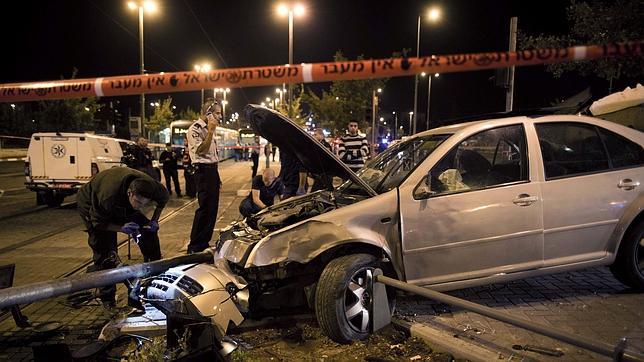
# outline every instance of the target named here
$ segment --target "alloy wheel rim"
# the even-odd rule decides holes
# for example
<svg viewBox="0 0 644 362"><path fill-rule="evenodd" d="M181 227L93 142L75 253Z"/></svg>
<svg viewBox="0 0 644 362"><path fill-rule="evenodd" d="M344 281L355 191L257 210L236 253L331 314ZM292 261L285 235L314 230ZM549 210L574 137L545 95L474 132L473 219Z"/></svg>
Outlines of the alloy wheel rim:
<svg viewBox="0 0 644 362"><path fill-rule="evenodd" d="M636 267L640 275L640 276L644 277L644 233L641 233L640 236L639 241L637 244L635 252L635 257Z"/></svg>
<svg viewBox="0 0 644 362"><path fill-rule="evenodd" d="M344 315L351 328L360 333L367 333L370 323L370 311L369 307L371 303L371 295L368 284L374 269L375 268L361 268L352 275L345 290L344 307Z"/></svg>

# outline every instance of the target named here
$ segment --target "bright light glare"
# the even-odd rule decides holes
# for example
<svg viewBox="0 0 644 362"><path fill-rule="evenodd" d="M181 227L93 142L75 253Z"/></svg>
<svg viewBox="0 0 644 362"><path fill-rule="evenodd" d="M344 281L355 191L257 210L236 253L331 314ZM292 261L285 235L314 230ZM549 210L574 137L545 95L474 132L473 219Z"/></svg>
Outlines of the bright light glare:
<svg viewBox="0 0 644 362"><path fill-rule="evenodd" d="M148 12L156 12L158 9L156 2L152 1L145 1L144 4L144 9Z"/></svg>
<svg viewBox="0 0 644 362"><path fill-rule="evenodd" d="M435 76L437 78L441 75L439 73L435 73L434 77Z"/></svg>
<svg viewBox="0 0 644 362"><path fill-rule="evenodd" d="M379 87L377 90L378 93L381 93L382 91L381 87L380 89Z"/></svg>
<svg viewBox="0 0 644 362"><path fill-rule="evenodd" d="M283 16L288 15L289 10L287 6L284 4L279 4L277 7L277 11L279 15Z"/></svg>
<svg viewBox="0 0 644 362"><path fill-rule="evenodd" d="M431 8L428 13L428 17L430 21L435 21L439 20L441 16L441 12L440 9L436 8Z"/></svg>
<svg viewBox="0 0 644 362"><path fill-rule="evenodd" d="M300 4L296 4L294 8L294 13L296 16L300 16L304 14L305 10L304 6Z"/></svg>
<svg viewBox="0 0 644 362"><path fill-rule="evenodd" d="M426 75L425 71L424 73L423 71L421 74L422 77L425 77Z"/></svg>
<svg viewBox="0 0 644 362"><path fill-rule="evenodd" d="M138 7L136 3L132 1L131 1L127 3L128 8L132 9L133 10L138 8L136 7Z"/></svg>

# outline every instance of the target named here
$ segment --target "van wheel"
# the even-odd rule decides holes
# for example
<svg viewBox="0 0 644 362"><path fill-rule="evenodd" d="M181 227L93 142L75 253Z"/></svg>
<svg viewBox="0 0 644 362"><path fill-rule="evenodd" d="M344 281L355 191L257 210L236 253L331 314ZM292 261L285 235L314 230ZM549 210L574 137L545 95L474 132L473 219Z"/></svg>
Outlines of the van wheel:
<svg viewBox="0 0 644 362"><path fill-rule="evenodd" d="M369 335L372 322L371 312L369 307L372 296L367 293L367 271L373 271L380 266L375 257L368 254L355 254L340 257L331 261L322 272L316 288L315 303L315 311L318 322L323 332L333 341L346 344L356 340L363 340ZM389 301L392 306L393 301Z"/></svg>
<svg viewBox="0 0 644 362"><path fill-rule="evenodd" d="M630 287L639 291L644 291L644 220L627 233L622 241L615 261L610 267L611 272L620 282Z"/></svg>
<svg viewBox="0 0 644 362"><path fill-rule="evenodd" d="M46 202L49 207L57 207L61 206L65 196L60 194L48 194L46 198Z"/></svg>

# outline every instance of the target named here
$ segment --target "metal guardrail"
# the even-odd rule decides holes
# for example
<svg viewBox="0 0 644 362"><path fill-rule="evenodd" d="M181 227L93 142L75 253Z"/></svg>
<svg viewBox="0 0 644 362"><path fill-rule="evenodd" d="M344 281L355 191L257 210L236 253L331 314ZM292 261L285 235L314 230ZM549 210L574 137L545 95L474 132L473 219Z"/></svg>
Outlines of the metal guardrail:
<svg viewBox="0 0 644 362"><path fill-rule="evenodd" d="M515 326L553 338L557 339L572 345L580 347L611 358L615 361L644 361L644 355L633 351L626 350L626 339L623 338L615 345L599 341L592 340L581 336L571 334L555 328L541 325L525 319L513 316L507 313L500 312L492 308L471 302L429 289L416 286L394 279L374 273L374 277L375 281L386 285L444 303L456 306Z"/></svg>

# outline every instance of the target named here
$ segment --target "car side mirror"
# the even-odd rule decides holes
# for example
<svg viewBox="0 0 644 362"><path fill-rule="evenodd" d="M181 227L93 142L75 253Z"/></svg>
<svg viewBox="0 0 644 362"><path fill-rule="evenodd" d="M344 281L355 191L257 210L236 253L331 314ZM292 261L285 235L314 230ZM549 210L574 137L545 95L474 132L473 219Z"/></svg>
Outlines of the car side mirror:
<svg viewBox="0 0 644 362"><path fill-rule="evenodd" d="M415 200L422 200L427 199L437 193L431 190L431 184L432 174L430 170L427 175L418 185L414 190L413 196Z"/></svg>

